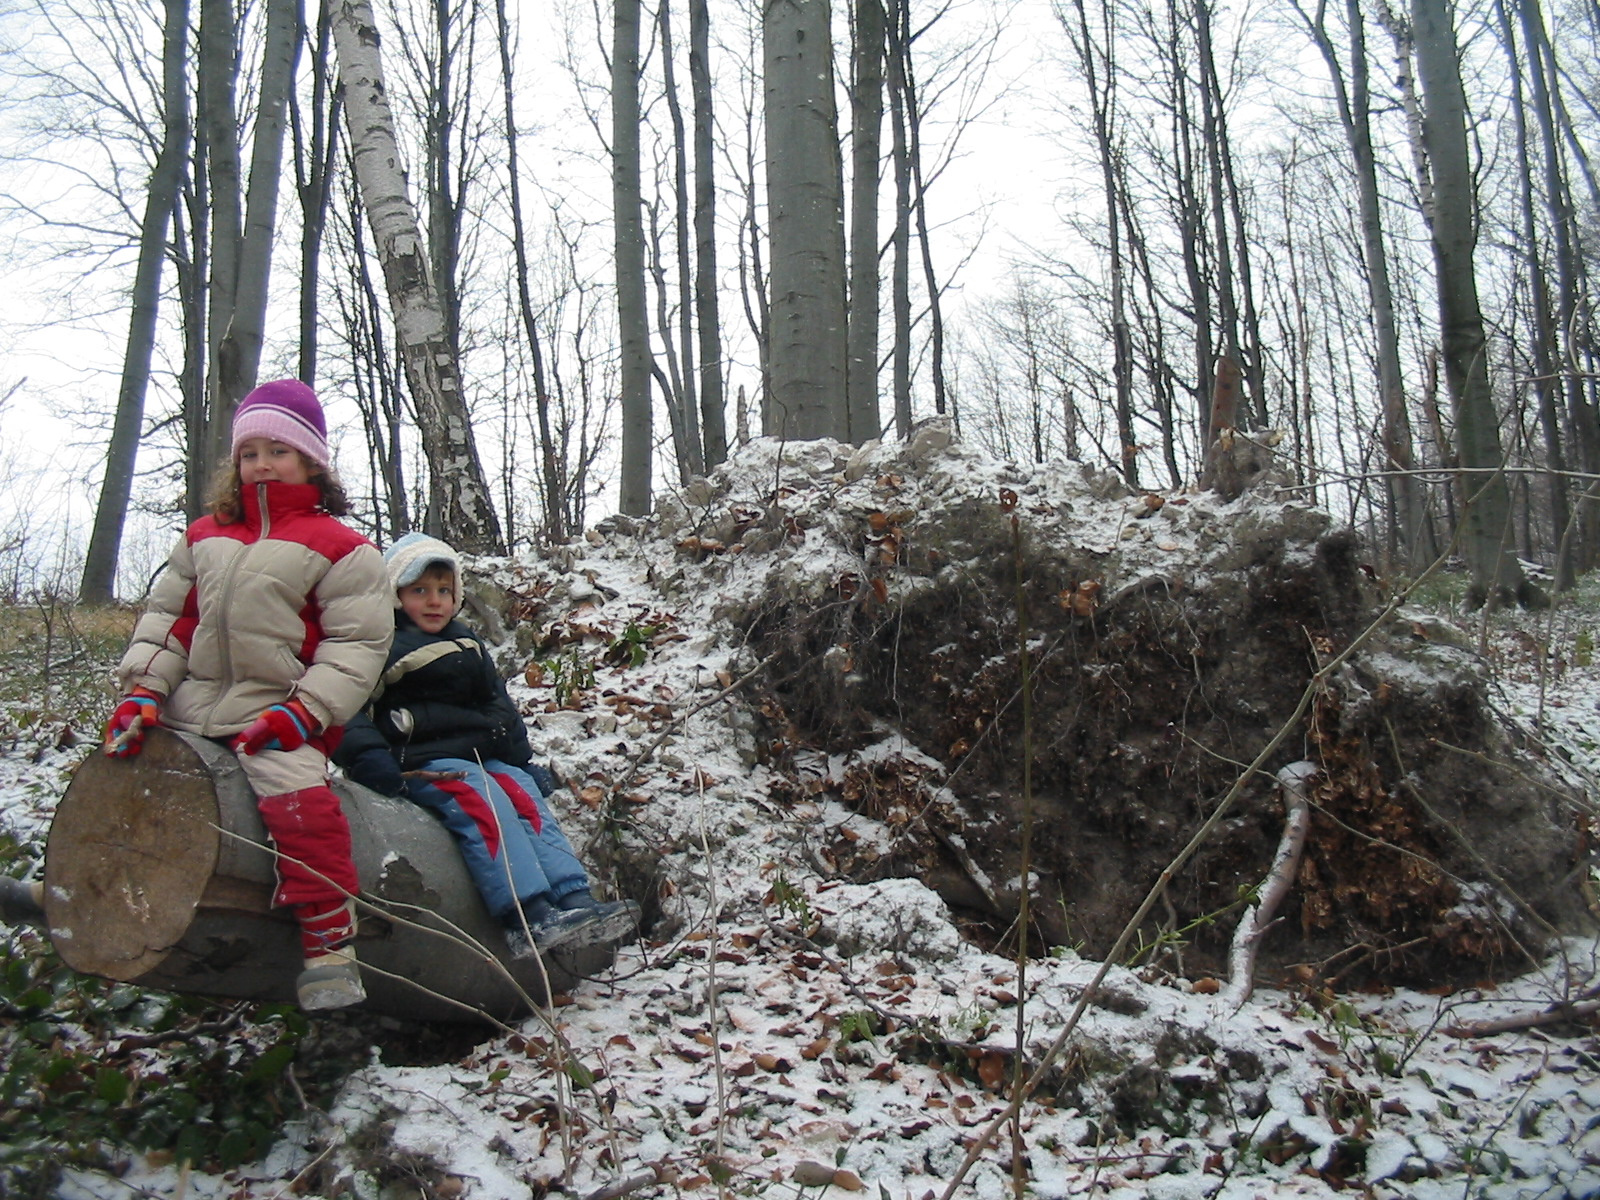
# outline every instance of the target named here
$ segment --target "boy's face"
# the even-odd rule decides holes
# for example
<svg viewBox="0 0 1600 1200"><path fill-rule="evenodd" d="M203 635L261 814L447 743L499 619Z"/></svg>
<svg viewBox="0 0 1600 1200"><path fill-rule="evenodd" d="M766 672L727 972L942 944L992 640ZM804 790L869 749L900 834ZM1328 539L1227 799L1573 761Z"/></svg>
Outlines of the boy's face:
<svg viewBox="0 0 1600 1200"><path fill-rule="evenodd" d="M246 486L274 481L296 484L307 484L311 478L311 466L301 452L283 443L264 437L254 437L243 442L240 447L238 465L240 481Z"/></svg>
<svg viewBox="0 0 1600 1200"><path fill-rule="evenodd" d="M453 573L430 568L417 581L397 589L401 608L412 622L425 633L438 634L450 622L456 611L456 586Z"/></svg>

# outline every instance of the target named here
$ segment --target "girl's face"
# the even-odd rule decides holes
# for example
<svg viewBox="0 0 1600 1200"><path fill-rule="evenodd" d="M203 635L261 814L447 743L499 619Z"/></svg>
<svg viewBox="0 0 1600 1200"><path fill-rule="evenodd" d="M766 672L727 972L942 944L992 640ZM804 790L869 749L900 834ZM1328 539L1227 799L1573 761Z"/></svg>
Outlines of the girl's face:
<svg viewBox="0 0 1600 1200"><path fill-rule="evenodd" d="M272 481L294 484L305 484L311 482L312 466L299 451L283 443L264 437L247 439L240 447L238 466L241 483L247 486Z"/></svg>
<svg viewBox="0 0 1600 1200"><path fill-rule="evenodd" d="M430 571L414 583L401 587L398 592L401 608L414 624L425 633L438 635L452 619L456 610L456 591L453 573L436 573Z"/></svg>

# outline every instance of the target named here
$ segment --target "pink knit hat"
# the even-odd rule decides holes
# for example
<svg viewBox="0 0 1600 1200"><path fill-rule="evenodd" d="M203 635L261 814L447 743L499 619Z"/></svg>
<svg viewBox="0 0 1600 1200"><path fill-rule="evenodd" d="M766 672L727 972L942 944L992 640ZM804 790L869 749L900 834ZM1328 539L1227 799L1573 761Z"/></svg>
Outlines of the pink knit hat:
<svg viewBox="0 0 1600 1200"><path fill-rule="evenodd" d="M292 447L323 468L330 467L330 457L323 411L312 389L299 380L288 379L264 383L252 390L238 405L232 424L232 458L237 461L242 443L254 437L265 437Z"/></svg>

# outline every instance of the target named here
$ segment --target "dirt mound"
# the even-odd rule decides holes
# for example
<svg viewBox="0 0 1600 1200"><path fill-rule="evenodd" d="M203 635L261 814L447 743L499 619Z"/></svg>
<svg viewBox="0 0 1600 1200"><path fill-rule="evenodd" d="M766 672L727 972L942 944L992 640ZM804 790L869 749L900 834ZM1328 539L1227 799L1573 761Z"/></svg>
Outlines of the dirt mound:
<svg viewBox="0 0 1600 1200"><path fill-rule="evenodd" d="M1242 771L1295 713L1315 673L1359 638L1383 612L1358 540L1323 512L1259 488L1228 504L1208 495L1129 495L1117 480L1070 464L1007 465L966 450L937 425L901 448L755 442L735 462L666 503L636 535L671 539L677 562L656 578L665 591L701 596L768 666L761 695L759 753L788 797L832 795L885 826L886 837L823 839L823 864L855 881L911 874L936 887L978 938L1000 939L1015 922L1021 868L1025 746L1031 746L1033 937L1100 955ZM1477 978L1522 968L1552 932L1582 915L1576 805L1491 709L1480 664L1435 622L1403 610L1391 614L1313 696L1281 747L1244 786L1222 823L1173 878L1140 941L1142 955L1191 976L1220 972L1237 914L1269 868L1285 822L1274 772L1297 759L1315 762L1313 826L1291 898L1262 950L1262 962L1313 976L1399 981ZM1021 646L1027 640L1032 712L1023 712Z"/></svg>

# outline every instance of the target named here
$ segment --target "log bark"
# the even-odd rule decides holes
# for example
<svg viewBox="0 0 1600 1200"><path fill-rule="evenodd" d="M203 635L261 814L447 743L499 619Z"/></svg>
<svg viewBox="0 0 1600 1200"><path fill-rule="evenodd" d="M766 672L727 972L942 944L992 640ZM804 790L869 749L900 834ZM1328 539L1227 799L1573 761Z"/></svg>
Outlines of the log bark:
<svg viewBox="0 0 1600 1200"><path fill-rule="evenodd" d="M297 927L288 910L271 907L275 865L248 781L231 750L202 738L156 728L138 757L127 761L94 754L77 769L56 811L46 848L44 903L46 929L63 961L74 970L159 990L263 1001L294 1001L294 980L301 966ZM357 951L368 996L366 1010L414 1020L507 1020L526 1015L547 996L537 961L509 962L500 928L483 907L449 832L424 810L405 801L383 797L344 780L333 780L351 827L354 857L362 886ZM611 963L613 946L557 952L544 960L550 987L560 992ZM489 952L468 946L463 933Z"/></svg>

